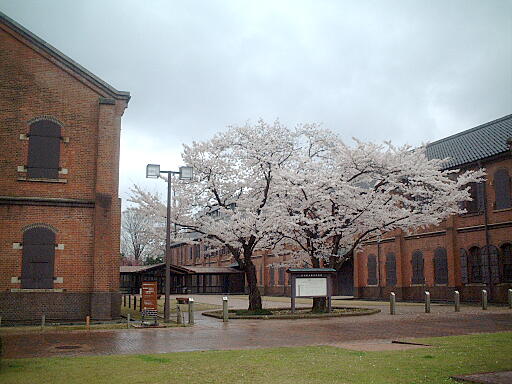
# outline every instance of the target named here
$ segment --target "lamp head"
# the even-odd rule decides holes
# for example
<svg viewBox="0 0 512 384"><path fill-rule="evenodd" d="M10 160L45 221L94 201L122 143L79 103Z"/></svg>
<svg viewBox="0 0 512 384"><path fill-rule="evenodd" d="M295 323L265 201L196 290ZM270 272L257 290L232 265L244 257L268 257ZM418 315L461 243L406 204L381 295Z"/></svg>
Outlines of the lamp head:
<svg viewBox="0 0 512 384"><path fill-rule="evenodd" d="M183 166L179 168L179 176L180 180L192 180L193 176L193 167L187 166Z"/></svg>
<svg viewBox="0 0 512 384"><path fill-rule="evenodd" d="M148 164L146 168L146 178L158 178L160 175L160 165L154 164Z"/></svg>

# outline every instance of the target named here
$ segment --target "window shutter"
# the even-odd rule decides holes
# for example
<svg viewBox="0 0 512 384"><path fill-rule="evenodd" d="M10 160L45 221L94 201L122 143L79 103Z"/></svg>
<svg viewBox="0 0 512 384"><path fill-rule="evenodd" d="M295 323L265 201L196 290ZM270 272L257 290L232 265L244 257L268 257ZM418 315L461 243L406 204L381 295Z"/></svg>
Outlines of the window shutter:
<svg viewBox="0 0 512 384"><path fill-rule="evenodd" d="M412 260L412 273L413 271L412 282L414 284L424 284L424 262L422 253L419 251L417 251L413 253Z"/></svg>
<svg viewBox="0 0 512 384"><path fill-rule="evenodd" d="M467 213L474 213L478 211L478 183L470 183L469 185L470 189L469 191L471 200L465 202L465 206Z"/></svg>
<svg viewBox="0 0 512 384"><path fill-rule="evenodd" d="M489 246L484 246L482 249L481 254L482 278L482 282L486 284L490 284L489 263L489 257L490 251Z"/></svg>
<svg viewBox="0 0 512 384"><path fill-rule="evenodd" d="M448 284L448 277L447 256L445 248L437 248L435 252L434 261L434 266L435 284Z"/></svg>
<svg viewBox="0 0 512 384"><path fill-rule="evenodd" d="M391 253L386 256L386 282L387 286L395 286L396 284L396 259L395 254Z"/></svg>
<svg viewBox="0 0 512 384"><path fill-rule="evenodd" d="M55 123L50 121L43 120L33 123L30 128L27 172L28 178L49 178L54 179L58 178L59 165L60 159L60 126Z"/></svg>
<svg viewBox="0 0 512 384"><path fill-rule="evenodd" d="M55 234L50 230L46 228L36 227L28 230L24 232L23 239L22 269L21 284L22 288L31 289L53 289L54 254L55 256Z"/></svg>
<svg viewBox="0 0 512 384"><path fill-rule="evenodd" d="M461 280L462 284L468 284L468 277L467 258L468 258L467 251L464 249L460 249L460 258L461 276Z"/></svg>
<svg viewBox="0 0 512 384"><path fill-rule="evenodd" d="M506 209L512 207L512 201L510 179L509 174L506 169L500 169L494 173L494 177L495 199L495 209Z"/></svg>
<svg viewBox="0 0 512 384"><path fill-rule="evenodd" d="M284 285L285 281L285 269L284 267L280 267L279 270L279 285Z"/></svg>
<svg viewBox="0 0 512 384"><path fill-rule="evenodd" d="M374 255L368 255L367 265L368 273L367 284L370 285L376 285L377 283L377 267L376 256Z"/></svg>
<svg viewBox="0 0 512 384"><path fill-rule="evenodd" d="M489 265L491 276L491 283L493 284L497 284L500 282L499 263L498 254L498 250L495 246L491 245L490 247L489 245Z"/></svg>
<svg viewBox="0 0 512 384"><path fill-rule="evenodd" d="M484 192L484 182L482 182L477 184L477 205L476 203L477 211L479 212L483 212L484 210L485 199Z"/></svg>
<svg viewBox="0 0 512 384"><path fill-rule="evenodd" d="M501 268L501 282L512 282L512 245L509 243L502 245L501 250L500 260Z"/></svg>

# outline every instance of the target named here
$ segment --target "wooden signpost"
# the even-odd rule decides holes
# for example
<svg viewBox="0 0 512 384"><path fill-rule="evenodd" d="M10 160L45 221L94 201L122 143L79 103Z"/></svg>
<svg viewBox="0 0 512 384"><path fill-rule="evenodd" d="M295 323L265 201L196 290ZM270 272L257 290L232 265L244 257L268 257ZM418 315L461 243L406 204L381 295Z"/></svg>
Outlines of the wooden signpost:
<svg viewBox="0 0 512 384"><path fill-rule="evenodd" d="M290 274L291 286L291 310L293 314L295 311L295 301L296 297L309 297L307 298L323 297L327 297L328 312L331 312L331 298L333 290L333 278L336 273L336 269L326 268L309 268L305 269L291 268L286 271Z"/></svg>
<svg viewBox="0 0 512 384"><path fill-rule="evenodd" d="M146 317L150 317L154 319L154 324L157 324L158 307L157 298L157 281L148 281L146 282L142 282L142 315L143 319Z"/></svg>

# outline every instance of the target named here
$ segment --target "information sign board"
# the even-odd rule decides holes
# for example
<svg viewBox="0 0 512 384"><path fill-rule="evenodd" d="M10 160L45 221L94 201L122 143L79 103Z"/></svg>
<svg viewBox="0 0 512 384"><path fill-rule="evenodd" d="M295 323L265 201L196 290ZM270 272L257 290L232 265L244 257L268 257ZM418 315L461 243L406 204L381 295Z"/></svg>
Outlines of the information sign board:
<svg viewBox="0 0 512 384"><path fill-rule="evenodd" d="M327 277L316 277L312 278L306 277L298 277L295 279L296 287L296 297L323 297L328 296L327 289Z"/></svg>
<svg viewBox="0 0 512 384"><path fill-rule="evenodd" d="M148 311L157 311L158 307L157 306L157 281L150 281L148 282L142 282L142 310L147 312Z"/></svg>

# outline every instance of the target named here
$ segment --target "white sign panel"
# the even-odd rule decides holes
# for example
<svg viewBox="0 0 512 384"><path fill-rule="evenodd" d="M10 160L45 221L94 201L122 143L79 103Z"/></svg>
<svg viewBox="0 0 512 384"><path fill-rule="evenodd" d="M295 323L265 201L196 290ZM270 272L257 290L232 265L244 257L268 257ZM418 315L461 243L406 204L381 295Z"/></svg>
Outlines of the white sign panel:
<svg viewBox="0 0 512 384"><path fill-rule="evenodd" d="M319 296L327 296L327 278L323 277L321 278L296 278L295 283L296 281L296 297Z"/></svg>

